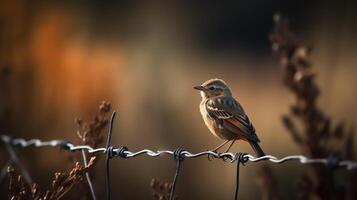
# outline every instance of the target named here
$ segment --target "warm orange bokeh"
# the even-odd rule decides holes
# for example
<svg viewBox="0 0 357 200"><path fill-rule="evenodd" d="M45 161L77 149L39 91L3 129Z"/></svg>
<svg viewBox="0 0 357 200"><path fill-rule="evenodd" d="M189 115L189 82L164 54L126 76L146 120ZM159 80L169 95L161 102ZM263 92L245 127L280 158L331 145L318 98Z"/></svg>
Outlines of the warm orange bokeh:
<svg viewBox="0 0 357 200"><path fill-rule="evenodd" d="M0 2L1 31L0 36L0 65L10 68L8 76L0 76L0 128L9 133L27 138L60 139L78 141L74 121L76 117L90 118L102 100L110 101L114 109L118 111L112 143L117 146L124 145L135 151L143 148L158 149L172 149L181 146L194 152L214 147L221 141L211 135L205 127L198 110L200 95L191 87L210 78L221 78L226 80L254 123L266 152L279 156L300 152L281 124L281 116L289 111L289 106L294 99L281 83L281 77L278 60L270 51L266 32L259 37L266 37L265 49L253 51L242 45L234 49L215 50L197 47L201 38L192 30L198 27L192 22L195 15L186 15L184 6L173 3L159 4L142 4L134 3L125 10L109 13L96 11L102 9L99 5L83 5L55 2L49 3L5 0ZM318 17L325 11L323 7L309 16L313 20L302 20L301 37L309 44L314 44L313 64L322 93L319 105L328 114L351 125L357 125L357 112L354 108L356 95L354 91L357 58L356 40L357 29L351 26L353 20L340 17L335 20ZM205 158L185 162L178 189L181 199L229 199L232 195L234 179L234 165L217 161L208 162ZM142 158L113 161L113 196L118 197L147 199L151 197L149 183L152 177L170 181L174 171L174 164L170 157L160 158ZM67 155L54 150L35 150L36 154L25 153L21 158L37 182L47 187L53 172L67 167ZM255 174L260 164L251 164L242 169L240 195L243 199L258 198ZM274 170L285 175L278 178L286 194L292 192L299 177L300 170L294 163L278 166L272 165ZM104 189L103 175L104 171L98 166L96 183L100 191ZM251 152L250 147L241 141L232 150L236 151ZM108 25L102 31L99 22ZM2 116L2 108L10 113Z"/></svg>

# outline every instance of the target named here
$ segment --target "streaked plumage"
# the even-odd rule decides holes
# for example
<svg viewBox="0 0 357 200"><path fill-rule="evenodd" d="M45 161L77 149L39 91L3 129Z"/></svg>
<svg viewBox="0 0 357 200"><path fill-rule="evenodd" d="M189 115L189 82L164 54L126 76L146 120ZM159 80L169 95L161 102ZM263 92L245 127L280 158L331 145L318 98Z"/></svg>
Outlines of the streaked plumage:
<svg viewBox="0 0 357 200"><path fill-rule="evenodd" d="M249 142L259 157L265 155L258 143L260 142L259 138L258 138L254 127L248 117L245 113L241 105L233 98L230 90L224 81L217 79L212 79L207 81L200 86L196 86L195 89L201 90L202 100L200 104L200 111L206 125L213 134L219 138L229 141L242 140Z"/></svg>

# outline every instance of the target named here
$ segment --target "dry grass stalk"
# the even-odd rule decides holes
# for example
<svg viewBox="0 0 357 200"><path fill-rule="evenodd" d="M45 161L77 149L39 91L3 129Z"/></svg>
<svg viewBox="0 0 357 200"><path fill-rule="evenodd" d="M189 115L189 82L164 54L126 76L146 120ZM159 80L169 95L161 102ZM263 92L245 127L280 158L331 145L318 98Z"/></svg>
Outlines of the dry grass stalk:
<svg viewBox="0 0 357 200"><path fill-rule="evenodd" d="M332 155L347 159L353 159L353 143L351 139L353 136L353 131L347 131L343 124L332 125L331 118L327 116L317 105L317 100L320 93L315 81L316 74L311 71L312 66L309 56L311 52L311 48L300 44L296 36L288 29L287 20L283 19L278 15L274 16L275 24L275 28L270 37L272 43L273 51L279 55L282 69L284 85L294 94L296 100L290 109L290 113L283 117L283 123L296 144L302 149L302 153L310 157L317 158L328 157ZM309 165L301 180L299 187L299 198L304 199L316 198L317 199L333 199L356 195L346 194L342 191L333 185L333 169L319 165ZM335 144L342 144L342 147Z"/></svg>
<svg viewBox="0 0 357 200"><path fill-rule="evenodd" d="M74 166L69 173L63 172L57 172L54 174L55 178L52 182L52 188L43 192L39 190L37 185L33 183L32 187L28 186L23 180L21 176L16 174L14 168L10 167L8 168L8 172L10 179L10 184L9 189L10 193L9 195L9 199L14 200L58 200L64 197L64 195L68 193L74 186L84 180L85 174L89 169L93 167L93 162L94 164L95 157L91 157L87 167L85 167L78 162Z"/></svg>
<svg viewBox="0 0 357 200"><path fill-rule="evenodd" d="M109 121L111 108L111 104L107 101L103 101L99 107L99 113L93 116L92 118L93 119L88 122L83 122L83 120L79 118L75 120L76 123L78 127L77 134L80 138L82 141L84 145L88 145L94 148L96 148L102 143L105 136L104 131L105 130L107 126Z"/></svg>
<svg viewBox="0 0 357 200"><path fill-rule="evenodd" d="M95 165L95 157L91 157L86 168L77 161L77 160L83 160L71 153L71 160L76 160L75 167L69 172L71 173L59 172L55 173L55 177L52 183L52 188L42 193L35 184L30 188L23 180L21 176L16 175L15 170L11 167L9 167L8 172L10 179L10 191L9 198L15 200L33 199L36 200L55 200L60 199L72 189L75 185L79 184L78 192L70 196L78 199L90 199L90 193L88 190L88 186L82 182L85 178L85 174ZM96 148L103 142L105 135L105 130L109 121L111 106L109 102L103 101L99 107L99 113L93 116L92 120L88 122L84 122L80 119L75 119L78 126L77 134L81 139L83 144Z"/></svg>
<svg viewBox="0 0 357 200"><path fill-rule="evenodd" d="M106 136L106 129L110 119L111 104L107 101L103 101L99 106L98 113L94 115L90 121L86 122L79 118L78 117L75 121L78 127L77 134L81 140L84 145L88 145L94 148L98 147L102 144L104 139ZM89 190L88 183L82 182L79 187L78 193L74 194L74 198L79 199L77 198L86 199L92 199L91 195L91 191ZM94 181L94 170L91 173L87 175L89 180L86 181ZM83 160L77 155L71 155L71 160ZM86 158L88 153L83 152L82 156Z"/></svg>

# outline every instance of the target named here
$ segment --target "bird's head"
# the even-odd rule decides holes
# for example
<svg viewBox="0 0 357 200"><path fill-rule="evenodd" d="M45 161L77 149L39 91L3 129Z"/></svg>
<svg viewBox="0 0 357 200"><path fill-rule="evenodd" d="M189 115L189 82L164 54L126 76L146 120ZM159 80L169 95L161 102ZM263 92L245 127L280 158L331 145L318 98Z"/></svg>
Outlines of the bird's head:
<svg viewBox="0 0 357 200"><path fill-rule="evenodd" d="M232 95L230 90L226 83L223 80L219 79L211 79L204 82L204 83L198 86L195 86L194 89L202 91L201 92L202 99L203 98L209 98L219 96L230 96Z"/></svg>

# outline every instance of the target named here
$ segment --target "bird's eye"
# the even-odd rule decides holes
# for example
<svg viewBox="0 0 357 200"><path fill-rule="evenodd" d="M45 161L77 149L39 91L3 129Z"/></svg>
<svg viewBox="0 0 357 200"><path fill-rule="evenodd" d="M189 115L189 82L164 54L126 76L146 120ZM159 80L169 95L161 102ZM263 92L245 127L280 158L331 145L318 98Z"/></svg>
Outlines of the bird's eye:
<svg viewBox="0 0 357 200"><path fill-rule="evenodd" d="M212 86L208 88L210 89L209 90L213 91L213 90L216 88Z"/></svg>

